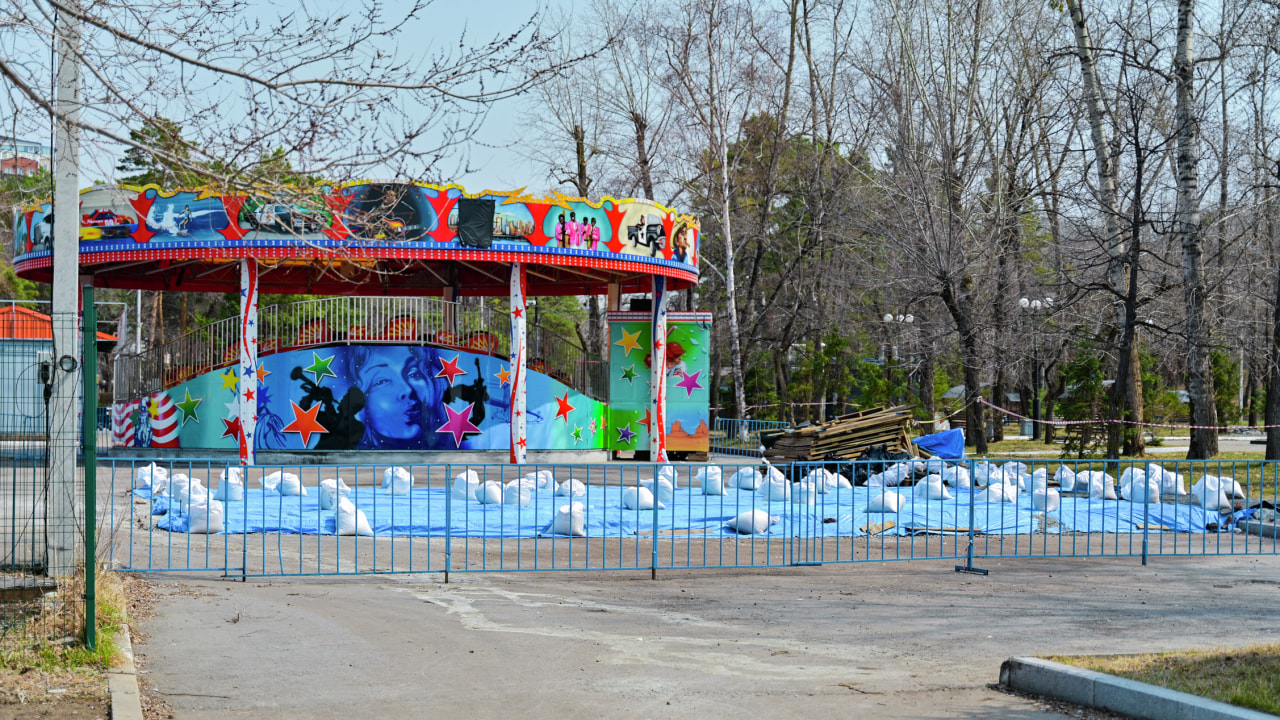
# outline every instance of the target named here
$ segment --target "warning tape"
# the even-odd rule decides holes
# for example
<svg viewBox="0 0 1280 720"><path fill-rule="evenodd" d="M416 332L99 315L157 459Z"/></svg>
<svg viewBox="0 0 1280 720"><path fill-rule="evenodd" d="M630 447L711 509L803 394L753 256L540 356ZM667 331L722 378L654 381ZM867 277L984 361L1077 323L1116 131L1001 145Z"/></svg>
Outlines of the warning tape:
<svg viewBox="0 0 1280 720"><path fill-rule="evenodd" d="M1254 426L1244 425L1222 426L1208 426L1181 424L1173 424L1151 423L1120 419L1081 420L1071 421L1036 420L995 405L983 398L977 398L978 402L1003 413L1020 419L1045 425L1063 426L1089 424L1122 424L1146 427L1152 427L1182 429L1239 430L1261 430L1280 427L1280 425L1262 425Z"/></svg>

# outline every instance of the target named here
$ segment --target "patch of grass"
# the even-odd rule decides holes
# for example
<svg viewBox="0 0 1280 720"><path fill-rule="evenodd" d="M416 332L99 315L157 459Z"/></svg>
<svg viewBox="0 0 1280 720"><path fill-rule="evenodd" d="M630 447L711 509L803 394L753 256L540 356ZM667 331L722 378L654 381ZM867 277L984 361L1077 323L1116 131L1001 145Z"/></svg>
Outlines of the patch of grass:
<svg viewBox="0 0 1280 720"><path fill-rule="evenodd" d="M37 669L43 673L76 670L104 671L110 668L119 651L115 641L116 634L126 620L127 600L121 574L98 571L96 575L96 647L92 651L86 646L85 629L84 575L81 570L73 576L60 581L56 597L27 603L21 617L0 636L0 677L8 673L25 674Z"/></svg>
<svg viewBox="0 0 1280 720"><path fill-rule="evenodd" d="M1069 656L1049 659L1091 670L1102 672L1273 714L1280 714L1280 643L1253 645L1243 648L1116 656Z"/></svg>

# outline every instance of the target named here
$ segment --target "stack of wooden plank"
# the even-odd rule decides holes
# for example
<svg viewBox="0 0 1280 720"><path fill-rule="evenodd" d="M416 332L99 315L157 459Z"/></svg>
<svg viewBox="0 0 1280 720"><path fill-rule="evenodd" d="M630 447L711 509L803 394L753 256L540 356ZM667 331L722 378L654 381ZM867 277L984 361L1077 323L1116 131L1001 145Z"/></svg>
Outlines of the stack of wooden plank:
<svg viewBox="0 0 1280 720"><path fill-rule="evenodd" d="M885 445L888 451L905 451L916 455L916 449L908 437L906 427L912 416L912 406L900 406L891 408L876 408L838 417L828 422L790 429L761 435L766 447L766 456L794 460L821 460L830 456L852 461L874 445Z"/></svg>

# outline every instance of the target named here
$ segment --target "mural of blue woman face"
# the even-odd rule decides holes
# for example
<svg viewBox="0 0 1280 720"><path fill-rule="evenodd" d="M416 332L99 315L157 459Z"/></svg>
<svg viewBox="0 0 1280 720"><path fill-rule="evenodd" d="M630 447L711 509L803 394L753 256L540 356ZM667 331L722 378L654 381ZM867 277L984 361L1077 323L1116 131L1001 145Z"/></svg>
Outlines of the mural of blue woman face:
<svg viewBox="0 0 1280 720"><path fill-rule="evenodd" d="M361 418L366 430L360 446L366 448L419 448L431 444L442 393L437 383L430 375L432 352L425 348L396 346L351 347L350 364L352 372L351 378L364 394L365 402Z"/></svg>

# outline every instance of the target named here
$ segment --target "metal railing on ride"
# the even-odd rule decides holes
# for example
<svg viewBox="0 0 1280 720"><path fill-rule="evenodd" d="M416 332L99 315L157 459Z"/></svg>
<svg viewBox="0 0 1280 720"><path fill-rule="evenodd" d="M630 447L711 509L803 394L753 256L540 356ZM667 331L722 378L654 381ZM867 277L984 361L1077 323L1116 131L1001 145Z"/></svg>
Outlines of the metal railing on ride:
<svg viewBox="0 0 1280 720"><path fill-rule="evenodd" d="M510 318L506 310L483 302L457 302L429 297L331 297L265 307L260 310L258 344L260 355L315 346L338 344L419 344L510 357ZM117 357L114 399L119 402L137 399L239 361L240 318L227 318L207 325L139 355ZM557 334L529 323L528 368L545 373L594 399L607 400L607 362Z"/></svg>
<svg viewBox="0 0 1280 720"><path fill-rule="evenodd" d="M384 488L386 465L282 465L248 467L241 497L216 506L200 499L206 489L218 496L225 461L161 462L169 477L164 497L134 486L143 462L116 461L101 465L99 487L112 512L103 522L111 541L112 568L137 571L213 571L229 576L559 570L643 570L779 566L921 559L962 559L961 569L977 570L975 560L996 557L1136 557L1280 553L1273 508L1280 499L1280 462L1010 461L1001 467L990 461L887 463L798 463L777 469L759 464L638 464L526 465L444 464L404 466L403 487ZM342 478L343 509L327 508L319 489L322 480ZM174 498L192 477L201 483L186 502ZM305 488L306 495L281 493L288 486ZM658 502L646 503L645 485Z"/></svg>
<svg viewBox="0 0 1280 720"><path fill-rule="evenodd" d="M791 422L716 417L710 439L712 451L728 454L759 456L759 449L762 444L760 434L765 431L785 429L791 427Z"/></svg>

